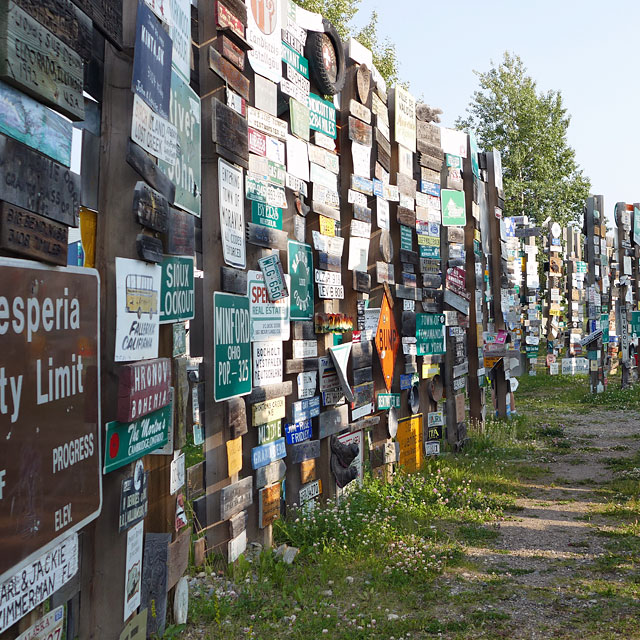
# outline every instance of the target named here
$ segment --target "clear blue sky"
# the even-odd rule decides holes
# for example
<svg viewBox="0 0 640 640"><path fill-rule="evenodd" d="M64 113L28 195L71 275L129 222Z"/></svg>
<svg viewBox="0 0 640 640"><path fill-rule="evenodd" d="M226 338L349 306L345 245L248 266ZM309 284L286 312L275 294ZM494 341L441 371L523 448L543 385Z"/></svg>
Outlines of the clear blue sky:
<svg viewBox="0 0 640 640"><path fill-rule="evenodd" d="M452 126L456 118L464 113L478 81L472 70L487 71L491 61L499 62L505 49L518 54L541 90L560 90L571 120L568 135L569 144L576 150L577 161L592 182L592 193L605 195L606 214L610 217L616 201L640 202L640 180L636 174L640 149L640 85L638 81L640 4L637 0L584 1L568 0L459 0L455 2L433 2L422 0L362 0L355 24L360 26L368 20L372 10L377 10L379 35L395 42L400 64L400 77L410 83L411 93L444 110L442 121L445 126Z"/></svg>

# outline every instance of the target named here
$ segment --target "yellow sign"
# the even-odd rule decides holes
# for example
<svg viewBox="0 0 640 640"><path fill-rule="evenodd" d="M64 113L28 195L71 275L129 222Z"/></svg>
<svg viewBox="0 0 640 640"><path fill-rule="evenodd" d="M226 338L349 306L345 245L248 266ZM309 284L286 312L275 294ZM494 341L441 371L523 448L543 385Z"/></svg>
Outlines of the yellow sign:
<svg viewBox="0 0 640 640"><path fill-rule="evenodd" d="M241 436L237 438L226 442L228 465L228 474L230 477L242 470L242 438Z"/></svg>
<svg viewBox="0 0 640 640"><path fill-rule="evenodd" d="M422 378L425 379L432 377L439 373L439 365L429 364L424 363L422 367Z"/></svg>
<svg viewBox="0 0 640 640"><path fill-rule="evenodd" d="M320 232L321 234L326 236L335 237L336 233L336 223L333 219L320 215L319 214Z"/></svg>
<svg viewBox="0 0 640 640"><path fill-rule="evenodd" d="M400 446L399 464L403 466L407 471L412 472L419 470L422 465L423 459L423 443L422 420L422 414L418 414L405 418L399 420L396 438Z"/></svg>

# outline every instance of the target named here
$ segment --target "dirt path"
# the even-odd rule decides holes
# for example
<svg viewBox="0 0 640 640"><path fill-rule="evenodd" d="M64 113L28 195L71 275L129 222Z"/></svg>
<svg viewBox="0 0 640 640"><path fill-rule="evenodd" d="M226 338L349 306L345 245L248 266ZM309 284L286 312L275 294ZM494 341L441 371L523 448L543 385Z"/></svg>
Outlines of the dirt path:
<svg viewBox="0 0 640 640"><path fill-rule="evenodd" d="M613 532L620 522L596 513L612 496L603 486L614 477L606 459L634 456L640 448L640 414L627 412L609 411L559 417L569 444L564 455L556 455L550 463L548 456L542 465L549 472L530 483L522 485L524 497L517 499L521 512L499 524L499 537L483 546L467 547L467 555L478 570L463 570L444 579L454 593L477 592L480 612L486 614L486 633L478 637L539 638L640 638L639 607L637 598L624 596L626 583L638 583L637 570L611 560L611 538L602 533ZM620 621L620 616L635 620L635 631L627 636L607 628L607 620ZM509 619L513 624L496 623ZM573 624L586 630L583 634ZM531 464L540 462L533 458Z"/></svg>

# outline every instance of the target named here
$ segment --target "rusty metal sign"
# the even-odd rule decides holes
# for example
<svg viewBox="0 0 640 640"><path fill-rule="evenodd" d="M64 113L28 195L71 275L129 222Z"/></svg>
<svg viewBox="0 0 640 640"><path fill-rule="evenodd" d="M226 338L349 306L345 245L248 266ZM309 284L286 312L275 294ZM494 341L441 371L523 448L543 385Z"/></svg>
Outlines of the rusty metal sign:
<svg viewBox="0 0 640 640"><path fill-rule="evenodd" d="M54 547L65 537L82 528L99 515L102 495L100 460L99 365L99 277L94 269L52 268L33 262L0 258L0 415L0 545L0 582Z"/></svg>

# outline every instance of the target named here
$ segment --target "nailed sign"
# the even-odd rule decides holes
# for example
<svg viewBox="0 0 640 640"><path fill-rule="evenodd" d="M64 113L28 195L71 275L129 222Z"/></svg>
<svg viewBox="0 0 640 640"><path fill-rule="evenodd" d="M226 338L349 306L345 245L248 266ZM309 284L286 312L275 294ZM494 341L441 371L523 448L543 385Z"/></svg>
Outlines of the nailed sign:
<svg viewBox="0 0 640 640"><path fill-rule="evenodd" d="M466 222L465 195L463 191L447 189L441 189L442 226L465 226Z"/></svg>
<svg viewBox="0 0 640 640"><path fill-rule="evenodd" d="M171 323L195 318L194 271L194 258L183 256L169 256L165 255L162 264L160 308L160 323Z"/></svg>
<svg viewBox="0 0 640 640"><path fill-rule="evenodd" d="M144 100L151 109L165 119L169 119L169 113L171 78L172 40L148 6L143 0L138 0L136 24L136 37L134 53L134 63L131 90Z"/></svg>
<svg viewBox="0 0 640 640"><path fill-rule="evenodd" d="M243 170L218 157L219 206L221 231L225 264L240 268L246 268L246 250L244 228Z"/></svg>
<svg viewBox="0 0 640 640"><path fill-rule="evenodd" d="M2 446L0 469L0 580L23 567L66 535L83 527L98 515L101 503L99 392L98 369L100 365L99 342L99 285L97 273L90 269L52 269L38 263L1 258L0 263L0 307L2 314L0 325L0 352L2 356L0 379L3 400L0 404L0 439ZM4 602L0 594L0 628Z"/></svg>
<svg viewBox="0 0 640 640"><path fill-rule="evenodd" d="M250 270L248 274L247 284L250 309L250 330L251 340L267 340L271 339L288 340L290 335L289 306L289 297L280 299L275 302L271 302L264 280L264 276L261 271ZM285 281L289 287L289 276L285 275Z"/></svg>
<svg viewBox="0 0 640 640"><path fill-rule="evenodd" d="M154 112L138 95L134 95L131 129L131 139L151 154L170 165L176 161L178 135L176 127L167 120Z"/></svg>
<svg viewBox="0 0 640 640"><path fill-rule="evenodd" d="M334 139L337 137L337 126L336 109L333 104L312 93L309 95L310 127L313 131L318 131Z"/></svg>
<svg viewBox="0 0 640 640"><path fill-rule="evenodd" d="M218 292L213 293L214 328L214 397L216 402L238 396L249 394L252 390L251 375L251 355L249 301L248 297Z"/></svg>
<svg viewBox="0 0 640 640"><path fill-rule="evenodd" d="M422 413L398 420L398 429L396 437L400 447L399 464L404 466L407 471L412 472L419 470L422 464L423 452Z"/></svg>
<svg viewBox="0 0 640 640"><path fill-rule="evenodd" d="M444 316L436 313L416 313L416 328L417 350L417 355L440 355L445 353L444 326Z"/></svg>
<svg viewBox="0 0 640 640"><path fill-rule="evenodd" d="M252 48L248 53L249 62L255 72L277 83L281 77L281 3L268 0L251 0L247 5L247 17L246 38Z"/></svg>
<svg viewBox="0 0 640 640"><path fill-rule="evenodd" d="M121 533L142 520L146 517L148 509L148 472L144 471L141 461L137 463L134 476L123 480L121 490L119 522L119 532Z"/></svg>
<svg viewBox="0 0 640 640"><path fill-rule="evenodd" d="M80 55L45 28L34 18L12 1L3 2L0 21L0 78L27 93L73 120L84 120L83 75L83 63Z"/></svg>
<svg viewBox="0 0 640 640"><path fill-rule="evenodd" d="M410 93L398 85L394 89L395 105L395 141L407 149L412 152L416 152L416 100Z"/></svg>
<svg viewBox="0 0 640 640"><path fill-rule="evenodd" d="M292 320L305 320L313 318L314 304L313 267L312 249L309 245L292 241L288 241L288 254L289 274L291 279L290 316Z"/></svg>
<svg viewBox="0 0 640 640"><path fill-rule="evenodd" d="M396 355L400 344L400 337L396 325L395 318L391 309L386 293L385 293L382 304L375 337L375 342L379 357L385 384L388 392L390 392L394 373Z"/></svg>
<svg viewBox="0 0 640 640"><path fill-rule="evenodd" d="M117 419L122 422L126 422L140 418L165 406L170 403L171 371L171 361L166 357L153 360L140 362L120 367L119 372L118 400Z"/></svg>
<svg viewBox="0 0 640 640"><path fill-rule="evenodd" d="M163 446L168 442L169 430L172 426L172 403L155 412L131 422L122 422L114 421L106 424L106 435L104 469L104 473L108 473L140 458L158 448Z"/></svg>

